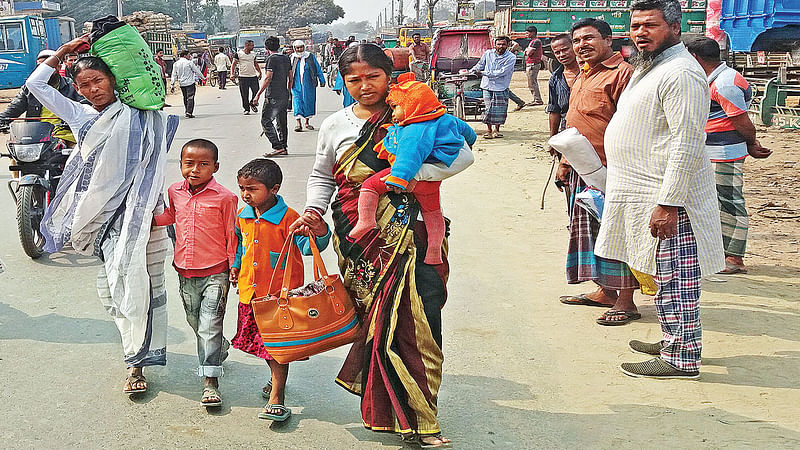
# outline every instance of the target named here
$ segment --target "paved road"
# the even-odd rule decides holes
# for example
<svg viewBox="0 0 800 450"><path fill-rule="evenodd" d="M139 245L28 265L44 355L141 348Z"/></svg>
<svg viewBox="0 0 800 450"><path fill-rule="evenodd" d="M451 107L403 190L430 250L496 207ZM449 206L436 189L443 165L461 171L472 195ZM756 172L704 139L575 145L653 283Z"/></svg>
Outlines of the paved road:
<svg viewBox="0 0 800 450"><path fill-rule="evenodd" d="M796 298L768 292L763 286L798 282L795 276L771 277L714 285L704 295L705 363L702 382L635 380L623 376L617 367L620 362L642 360L626 351L627 338L658 339L658 330L652 303L641 302L645 320L627 327L606 328L593 325L599 309L562 306L555 301L557 295L589 288L567 287L563 280L563 254L566 238L562 195L551 189L547 210L539 211L539 194L550 164L544 159L531 159L531 142L543 142L547 123L540 111L527 113L505 129L506 141L477 144L475 168L443 184L444 212L453 219L448 303L444 310L445 370L439 402L443 428L458 448L637 448L800 447L797 377L798 337ZM125 376L117 330L100 306L94 287L97 260L63 252L31 262L19 248L10 196L0 191L0 255L11 268L0 279L0 447L169 448L400 448L397 436L368 432L361 427L357 399L333 383L346 351L342 348L292 365L286 400L295 417L279 427L255 418L263 403L259 391L269 373L262 361L232 350L220 387L226 403L219 411L207 412L200 406L194 338L184 320L174 272L168 275L169 321L168 366L149 369L150 392L133 402L119 392ZM236 169L268 148L267 141L259 136L259 116L242 116L236 89L221 92L204 87L198 94L197 118L182 122L169 162L168 182L179 180L177 148L192 137L210 138L220 146L221 168L217 179L234 189ZM296 208L303 207L305 179L312 165L317 132L290 133L290 156L279 160L285 176L281 194ZM317 124L340 105L340 98L321 88ZM235 330L236 302L232 298L227 308L226 333L230 338ZM332 268L336 257L329 248L323 255ZM9 178L0 171L0 184Z"/></svg>

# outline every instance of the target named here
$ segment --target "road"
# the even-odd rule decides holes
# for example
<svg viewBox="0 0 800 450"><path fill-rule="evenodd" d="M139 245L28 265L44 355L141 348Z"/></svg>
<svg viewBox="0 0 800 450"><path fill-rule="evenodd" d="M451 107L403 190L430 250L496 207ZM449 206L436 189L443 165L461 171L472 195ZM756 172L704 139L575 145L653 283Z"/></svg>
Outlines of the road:
<svg viewBox="0 0 800 450"><path fill-rule="evenodd" d="M456 448L675 448L797 448L800 444L800 311L796 296L800 275L796 272L764 269L736 280L705 283L703 318L705 330L704 367L699 382L628 379L617 369L620 362L643 360L626 349L627 339L659 339L653 302L637 296L645 319L626 327L603 328L592 321L603 310L558 305L557 295L582 291L563 282L563 261L567 237L562 193L550 189L545 210L539 210L540 193L550 166L540 149L545 136L546 118L540 109L513 114L503 140L476 144L477 163L469 171L442 184L444 213L453 220L448 304L444 308L445 368L439 402L442 427ZM263 403L259 392L269 373L263 362L233 349L221 381L224 407L207 412L198 402L201 391L193 336L184 319L174 271L168 269L169 340L167 366L148 369L149 393L132 400L120 393L125 374L117 330L100 305L94 287L98 261L66 252L31 261L24 256L17 240L13 204L8 194L0 194L0 254L10 270L0 276L0 447L19 448L295 448L402 448L398 436L368 432L361 425L357 399L333 383L347 349L338 349L292 365L286 398L295 415L287 424L277 425L255 418ZM199 89L195 119L182 120L169 160L167 182L179 181L178 148L189 138L208 137L220 146L219 182L233 190L237 168L269 148L260 132L259 115L242 116L236 87L227 90ZM290 133L289 156L278 160L285 174L281 193L296 210L304 204L306 178L312 165L317 132ZM339 107L340 97L320 88L316 124ZM229 339L236 329L236 300L229 300L225 325ZM335 268L336 256L330 248L323 253L327 263ZM9 175L0 172L0 182L5 183Z"/></svg>

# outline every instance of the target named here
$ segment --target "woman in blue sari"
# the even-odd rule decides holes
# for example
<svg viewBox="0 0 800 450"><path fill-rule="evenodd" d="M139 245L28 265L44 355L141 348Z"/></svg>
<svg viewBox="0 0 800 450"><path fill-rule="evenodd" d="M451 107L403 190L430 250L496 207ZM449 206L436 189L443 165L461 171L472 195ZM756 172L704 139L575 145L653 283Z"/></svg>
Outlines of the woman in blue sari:
<svg viewBox="0 0 800 450"><path fill-rule="evenodd" d="M297 121L296 132L304 131L302 122L304 118L306 130L315 130L308 120L316 114L316 86L325 86L325 78L321 67L313 54L305 50L305 42L296 39L293 44L294 52L291 56L291 71L290 76L291 80L292 102L293 112Z"/></svg>

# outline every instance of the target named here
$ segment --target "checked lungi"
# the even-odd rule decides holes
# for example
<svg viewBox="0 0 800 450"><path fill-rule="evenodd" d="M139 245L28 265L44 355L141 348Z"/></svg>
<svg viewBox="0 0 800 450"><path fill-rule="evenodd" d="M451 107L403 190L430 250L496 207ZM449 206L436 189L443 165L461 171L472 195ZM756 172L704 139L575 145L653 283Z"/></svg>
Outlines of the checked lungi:
<svg viewBox="0 0 800 450"><path fill-rule="evenodd" d="M744 159L736 161L728 162L714 162L715 179L720 211L724 251L726 256L736 256L743 257L746 249L746 243L749 225L749 219L743 194L743 167Z"/></svg>
<svg viewBox="0 0 800 450"><path fill-rule="evenodd" d="M593 281L604 288L613 290L634 289L639 287L639 283L625 263L600 257L594 254L595 243L599 233L600 223L575 201L575 194L582 192L587 186L573 169L570 180L570 190L572 194L570 210L570 237L566 265L567 280L569 284L576 284L585 281Z"/></svg>
<svg viewBox="0 0 800 450"><path fill-rule="evenodd" d="M677 369L684 371L699 371L701 352L701 340L702 334L699 313L699 301L701 289L701 277L696 240L686 211L682 208L678 208L677 236L659 242L656 257L656 274L654 278L659 288L654 300L663 336L664 346L661 352L662 359Z"/></svg>
<svg viewBox="0 0 800 450"><path fill-rule="evenodd" d="M483 98L486 109L483 121L483 123L491 125L501 125L505 123L507 116L509 97L509 90L495 91L484 89L483 92Z"/></svg>

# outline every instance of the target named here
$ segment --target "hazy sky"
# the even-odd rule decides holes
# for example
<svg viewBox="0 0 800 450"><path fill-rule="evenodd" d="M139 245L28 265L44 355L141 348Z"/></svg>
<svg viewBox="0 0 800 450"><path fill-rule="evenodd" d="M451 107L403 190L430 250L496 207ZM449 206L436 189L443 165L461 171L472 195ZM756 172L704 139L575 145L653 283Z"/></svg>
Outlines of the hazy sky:
<svg viewBox="0 0 800 450"><path fill-rule="evenodd" d="M334 0L334 2L342 7L345 11L345 17L341 21L359 21L366 20L374 24L377 19L378 13L383 11L383 8L386 7L388 12L392 0ZM404 7L407 11L413 11L413 2L410 0L405 0ZM229 5L236 5L236 0L220 0L220 4ZM249 3L256 0L239 0L241 4Z"/></svg>

